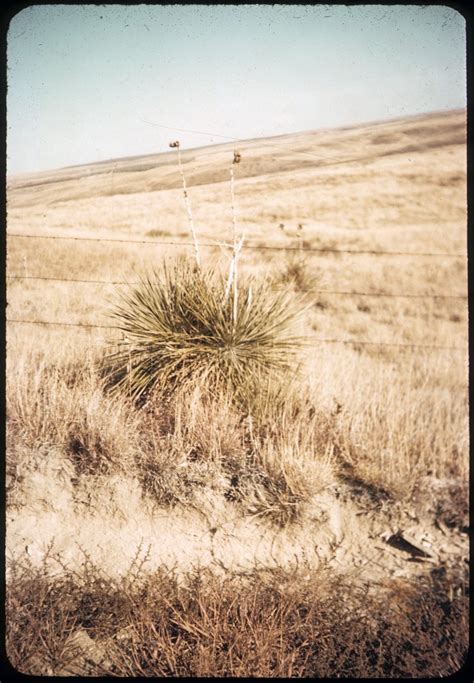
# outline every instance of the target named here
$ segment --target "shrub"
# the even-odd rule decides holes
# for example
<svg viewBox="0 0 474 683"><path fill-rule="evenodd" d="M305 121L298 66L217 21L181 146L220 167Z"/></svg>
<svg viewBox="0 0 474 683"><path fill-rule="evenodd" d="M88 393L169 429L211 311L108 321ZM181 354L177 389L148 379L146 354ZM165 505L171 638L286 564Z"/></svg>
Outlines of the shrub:
<svg viewBox="0 0 474 683"><path fill-rule="evenodd" d="M133 399L145 400L153 391L168 393L192 381L200 383L211 391L219 390L230 391L235 398L244 398L256 391L265 377L278 376L292 367L300 339L291 334L291 326L297 313L286 292L273 292L262 283L250 281L226 293L224 280L212 270L202 270L183 259L170 268L165 265L160 275L155 271L144 277L130 292L122 294L112 313L116 326L125 334L117 349L104 358L103 365L107 388L128 394Z"/></svg>
<svg viewBox="0 0 474 683"><path fill-rule="evenodd" d="M102 576L94 566L76 576L69 571L51 578L43 569L26 566L13 566L6 594L6 652L11 665L25 674L58 676L179 677L364 678L417 678L444 677L458 671L465 661L468 645L468 606L467 585L464 581L450 598L448 581L435 592L430 582L420 582L415 586L388 580L382 600L339 576L321 568L307 577L277 569L265 574L254 573L246 577L219 577L203 569L182 576L162 570L145 575L136 565L119 581ZM70 645L82 635L82 651L74 657ZM101 653L105 653L108 663L101 661Z"/></svg>

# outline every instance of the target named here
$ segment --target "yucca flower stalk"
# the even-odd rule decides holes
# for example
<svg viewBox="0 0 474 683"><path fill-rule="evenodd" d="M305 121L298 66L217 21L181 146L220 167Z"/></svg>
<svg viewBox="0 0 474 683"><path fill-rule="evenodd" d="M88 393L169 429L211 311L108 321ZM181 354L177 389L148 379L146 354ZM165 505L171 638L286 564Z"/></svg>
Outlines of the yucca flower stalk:
<svg viewBox="0 0 474 683"><path fill-rule="evenodd" d="M180 260L171 267L165 266L160 273L152 272L127 293L121 294L121 299L111 313L116 325L125 335L116 351L105 358L104 365L107 387L130 395L132 399L144 399L154 392L172 392L190 382L198 382L211 391L222 390L231 392L237 400L258 391L263 378L280 376L293 367L301 340L291 332L297 310L290 304L289 295L283 291L277 292L251 281L239 286L241 296L222 302L223 279L215 272L203 272L187 260ZM253 293L252 306L248 306L250 287Z"/></svg>
<svg viewBox="0 0 474 683"><path fill-rule="evenodd" d="M169 148L177 148L179 170L182 181L184 198L189 220L190 228L194 244L196 262L199 269L201 266L200 255L196 232L192 215L191 206L188 195L186 181L181 160L180 143L177 139L176 141L169 143Z"/></svg>
<svg viewBox="0 0 474 683"><path fill-rule="evenodd" d="M236 320L238 305L238 289L237 266L238 259L244 242L244 233L242 233L240 240L237 242L236 212L235 207L235 191L234 186L235 182L234 175L234 165L240 163L241 155L238 150L234 150L234 154L233 161L230 167L230 181L231 201L232 223L232 253L231 262L229 270L229 274L225 290L224 301L228 298L231 286L233 285L233 309L234 321ZM251 293L250 291L249 305L251 301Z"/></svg>

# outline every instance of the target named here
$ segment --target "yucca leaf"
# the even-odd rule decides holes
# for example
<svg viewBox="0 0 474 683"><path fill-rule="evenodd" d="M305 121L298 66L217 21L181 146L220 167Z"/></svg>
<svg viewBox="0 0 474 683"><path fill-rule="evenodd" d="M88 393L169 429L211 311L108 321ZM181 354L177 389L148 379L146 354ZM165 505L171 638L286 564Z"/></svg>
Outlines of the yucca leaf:
<svg viewBox="0 0 474 683"><path fill-rule="evenodd" d="M292 365L301 339L290 332L296 312L285 292L270 290L262 283L253 281L239 286L237 316L234 320L232 295L224 302L225 282L212 271L198 271L188 262L180 260L171 269L166 265L160 273L155 271L144 276L136 286L127 293L123 293L111 313L116 325L126 336L119 344L119 349L105 357L103 365L107 386L113 390L129 393L132 398L140 398L156 390L170 390L194 379L205 380L211 390L219 386L229 388L237 395L247 391L255 391L264 376L286 372ZM249 291L253 291L251 306Z"/></svg>

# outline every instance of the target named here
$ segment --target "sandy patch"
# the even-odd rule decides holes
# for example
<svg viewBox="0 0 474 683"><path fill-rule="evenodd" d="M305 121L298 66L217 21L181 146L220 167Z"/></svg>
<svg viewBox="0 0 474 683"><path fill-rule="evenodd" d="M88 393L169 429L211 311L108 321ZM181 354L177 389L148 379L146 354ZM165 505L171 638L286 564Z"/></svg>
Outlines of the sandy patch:
<svg viewBox="0 0 474 683"><path fill-rule="evenodd" d="M390 576L408 578L441 565L458 563L468 555L467 535L420 520L414 521L400 509L383 508L362 513L356 502L338 490L329 490L313 498L300 522L284 529L273 528L267 520L242 514L238 506L209 490L203 492L199 506L160 508L144 495L137 479L122 477L83 477L75 484L67 460L54 450L49 457L24 462L22 480L17 486L15 502L7 512L7 563L27 557L37 567L43 562L52 575L67 568L77 571L90 562L108 577L119 577L138 570L151 572L163 566L182 574L196 567L206 567L218 572L243 573L280 568L300 573L311 571L324 564L339 572L351 572L355 579L365 582L382 580ZM396 543L398 533L407 544Z"/></svg>

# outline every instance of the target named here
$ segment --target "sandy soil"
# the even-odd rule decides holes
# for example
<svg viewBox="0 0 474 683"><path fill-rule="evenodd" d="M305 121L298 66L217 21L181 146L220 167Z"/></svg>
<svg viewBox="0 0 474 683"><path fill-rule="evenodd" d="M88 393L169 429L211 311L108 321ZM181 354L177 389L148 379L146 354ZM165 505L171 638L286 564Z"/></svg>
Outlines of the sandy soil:
<svg viewBox="0 0 474 683"><path fill-rule="evenodd" d="M413 578L436 567L455 568L468 557L468 536L457 529L450 529L428 514L420 520L414 510L396 503L370 502L363 496L357 499L350 487L340 484L313 498L299 522L283 530L273 527L263 520L239 514L238 509L213 490L204 489L198 502L186 508L161 509L144 495L137 480L120 477L82 477L75 485L72 464L58 452L51 451L40 463L26 463L22 472L23 483L7 513L7 558L20 560L26 554L36 566L47 558L47 566L52 575L66 567L78 570L89 560L108 576L120 577L140 564L144 571L152 571L161 565L182 573L197 567L209 567L218 572L242 573L282 568L304 574L323 564L338 572L350 572L354 580L375 585L389 578Z"/></svg>

